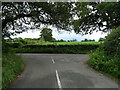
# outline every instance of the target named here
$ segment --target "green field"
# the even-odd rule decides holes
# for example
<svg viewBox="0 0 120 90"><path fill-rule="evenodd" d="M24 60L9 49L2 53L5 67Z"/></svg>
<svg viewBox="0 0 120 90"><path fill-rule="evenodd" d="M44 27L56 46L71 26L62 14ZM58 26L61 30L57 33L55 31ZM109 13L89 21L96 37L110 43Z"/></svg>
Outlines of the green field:
<svg viewBox="0 0 120 90"><path fill-rule="evenodd" d="M32 45L99 45L103 43L104 42L42 42L38 43L32 43Z"/></svg>

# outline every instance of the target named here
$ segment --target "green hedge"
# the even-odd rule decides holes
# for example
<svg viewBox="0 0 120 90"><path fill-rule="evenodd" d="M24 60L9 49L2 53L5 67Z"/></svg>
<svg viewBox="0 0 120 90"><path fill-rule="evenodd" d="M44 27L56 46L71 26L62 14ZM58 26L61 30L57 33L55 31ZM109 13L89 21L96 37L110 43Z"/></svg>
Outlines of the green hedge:
<svg viewBox="0 0 120 90"><path fill-rule="evenodd" d="M98 45L27 45L25 46L21 47L23 48L17 48L15 49L14 47L15 52L22 53L71 53L75 54L80 53L88 53L92 50L94 50L100 46Z"/></svg>

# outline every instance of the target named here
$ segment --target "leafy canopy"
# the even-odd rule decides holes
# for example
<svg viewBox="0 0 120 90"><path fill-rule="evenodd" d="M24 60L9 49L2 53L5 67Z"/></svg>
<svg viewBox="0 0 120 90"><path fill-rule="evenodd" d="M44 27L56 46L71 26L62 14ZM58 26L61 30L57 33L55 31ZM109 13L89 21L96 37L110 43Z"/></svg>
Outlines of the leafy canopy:
<svg viewBox="0 0 120 90"><path fill-rule="evenodd" d="M2 27L3 37L9 37L11 34L20 33L30 28L31 29L40 28L41 23L42 24L47 25L52 25L58 27L56 28L67 29L69 28L69 25L68 25L72 18L71 15L72 15L71 13L72 3L64 2L65 3L61 2L57 3L57 2L52 3L42 2L9 2L10 3L6 2L2 3ZM11 29L13 30L12 33L7 30Z"/></svg>
<svg viewBox="0 0 120 90"><path fill-rule="evenodd" d="M97 30L96 31L100 30L106 32L109 30L110 30L119 26L120 22L120 9L119 11L120 6L120 2L105 2L101 3L97 2L48 2L50 3L46 2L3 2L1 8L2 6L2 31L3 37L9 37L11 34L20 33L30 28L32 29L36 28L40 28L41 23L42 24L47 25L52 25L60 29L69 30L73 30L77 33L87 34L90 33L90 35L93 31ZM12 29L12 32L9 32L9 29ZM77 18L77 19L75 18L76 16Z"/></svg>
<svg viewBox="0 0 120 90"><path fill-rule="evenodd" d="M89 2L82 2L84 3L79 2L75 4L77 5L76 6L74 10L76 13L79 19L73 21L72 24L73 22L73 27L76 32L76 33L80 33L80 32L84 34L86 34L90 33L90 34L94 31L96 30L97 32L98 30L106 32L110 30L119 26L120 26L120 9L119 11L120 6L120 2L105 2L101 3Z"/></svg>
<svg viewBox="0 0 120 90"><path fill-rule="evenodd" d="M117 28L112 30L112 31L106 38L104 44L105 51L107 55L116 56L114 55L120 56L120 27Z"/></svg>

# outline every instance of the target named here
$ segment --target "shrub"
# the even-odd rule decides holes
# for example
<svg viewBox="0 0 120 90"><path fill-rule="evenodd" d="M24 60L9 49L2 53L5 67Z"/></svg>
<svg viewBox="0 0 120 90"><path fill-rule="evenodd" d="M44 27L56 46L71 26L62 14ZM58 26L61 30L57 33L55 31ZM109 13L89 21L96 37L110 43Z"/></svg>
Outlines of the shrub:
<svg viewBox="0 0 120 90"><path fill-rule="evenodd" d="M114 77L119 80L120 80L120 70L119 72L120 65L119 67L120 63L120 27L117 28L113 30L112 31L106 38L104 43L102 47L98 48L96 51L91 54L89 62L90 65L97 70L108 74L113 77Z"/></svg>
<svg viewBox="0 0 120 90"><path fill-rule="evenodd" d="M103 48L98 48L95 52L91 54L90 58L89 63L93 68L99 71L109 74L111 76L116 78L116 79L120 80L120 73L118 69L120 64L120 57L119 56L115 57L117 56L111 57L106 55Z"/></svg>
<svg viewBox="0 0 120 90"><path fill-rule="evenodd" d="M113 55L117 54L115 55L120 55L120 27L116 28L118 29L113 29L111 33L106 37L104 44L105 51L107 55L115 56Z"/></svg>

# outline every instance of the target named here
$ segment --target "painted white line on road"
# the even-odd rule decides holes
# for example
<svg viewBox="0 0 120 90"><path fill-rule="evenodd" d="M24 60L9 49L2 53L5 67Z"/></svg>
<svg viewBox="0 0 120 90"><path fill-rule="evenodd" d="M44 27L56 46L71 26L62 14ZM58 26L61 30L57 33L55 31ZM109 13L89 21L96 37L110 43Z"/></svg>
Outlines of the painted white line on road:
<svg viewBox="0 0 120 90"><path fill-rule="evenodd" d="M54 60L53 57L51 57L53 64L56 62Z"/></svg>
<svg viewBox="0 0 120 90"><path fill-rule="evenodd" d="M56 75L58 86L59 88L63 88L62 87L60 80L57 69L56 71Z"/></svg>

